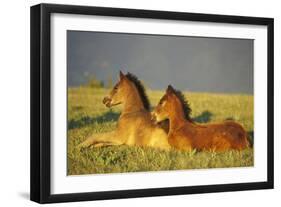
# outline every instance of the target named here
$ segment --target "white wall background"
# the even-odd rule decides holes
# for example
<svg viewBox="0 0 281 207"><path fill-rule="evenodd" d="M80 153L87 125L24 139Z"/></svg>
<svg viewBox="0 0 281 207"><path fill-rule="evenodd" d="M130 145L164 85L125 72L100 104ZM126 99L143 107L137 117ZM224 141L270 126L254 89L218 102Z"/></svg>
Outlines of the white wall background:
<svg viewBox="0 0 281 207"><path fill-rule="evenodd" d="M34 206L38 204L29 201L29 130L30 124L29 111L29 101L30 97L29 88L29 73L29 6L43 2L47 3L78 4L85 5L118 7L142 9L167 10L189 12L222 14L252 16L271 17L275 18L275 132L275 190L265 190L241 192L220 193L148 198L126 199L121 200L55 204L55 206L122 206L149 206L153 205L170 206L219 206L232 206L273 205L281 202L281 185L280 174L281 167L279 147L281 143L279 138L281 134L281 114L280 110L281 100L280 94L281 84L281 73L279 69L281 66L281 61L277 57L281 56L281 47L280 43L281 31L281 15L279 1L268 0L264 1L236 0L229 1L221 0L214 0L210 1L206 0L173 0L169 1L159 0L124 0L120 1L114 0L79 0L59 1L50 0L10 1L6 0L1 2L0 22L1 20L0 47L0 131L1 148L0 151L0 206Z"/></svg>

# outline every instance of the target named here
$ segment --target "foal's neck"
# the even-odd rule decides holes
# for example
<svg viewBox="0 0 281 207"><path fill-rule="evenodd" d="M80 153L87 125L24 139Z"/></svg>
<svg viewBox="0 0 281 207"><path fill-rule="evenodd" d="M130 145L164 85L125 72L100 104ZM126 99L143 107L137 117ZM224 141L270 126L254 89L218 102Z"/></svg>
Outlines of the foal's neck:
<svg viewBox="0 0 281 207"><path fill-rule="evenodd" d="M180 103L175 103L173 106L173 111L172 109L169 115L169 119L170 123L169 132L172 132L180 128L185 124L188 122L185 117L184 111Z"/></svg>
<svg viewBox="0 0 281 207"><path fill-rule="evenodd" d="M145 109L141 98L137 90L134 86L131 86L130 92L128 94L126 100L124 104L124 108L122 112L122 114L134 113Z"/></svg>

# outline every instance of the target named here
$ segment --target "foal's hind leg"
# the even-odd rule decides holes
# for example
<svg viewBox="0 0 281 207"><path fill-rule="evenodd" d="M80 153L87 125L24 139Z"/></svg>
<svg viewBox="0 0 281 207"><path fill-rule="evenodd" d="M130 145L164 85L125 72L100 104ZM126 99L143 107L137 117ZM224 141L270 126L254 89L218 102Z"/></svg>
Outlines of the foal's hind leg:
<svg viewBox="0 0 281 207"><path fill-rule="evenodd" d="M86 140L78 145L78 148L85 148L90 146L93 145L96 147L101 146L118 145L119 145L123 144L122 140L119 137L115 131L106 133L99 134L95 134L86 139Z"/></svg>

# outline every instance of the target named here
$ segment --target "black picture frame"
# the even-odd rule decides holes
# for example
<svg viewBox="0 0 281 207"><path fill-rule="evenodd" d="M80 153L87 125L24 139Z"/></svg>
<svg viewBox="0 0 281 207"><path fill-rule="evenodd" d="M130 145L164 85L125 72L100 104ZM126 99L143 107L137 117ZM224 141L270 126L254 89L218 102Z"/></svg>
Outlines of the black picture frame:
<svg viewBox="0 0 281 207"><path fill-rule="evenodd" d="M31 147L30 158L31 159L30 180L30 199L35 202L44 203L80 201L111 199L128 198L152 196L159 196L187 194L250 190L261 189L272 189L274 186L274 150L273 144L274 120L274 87L273 55L274 49L274 20L270 18L219 15L160 11L112 8L81 6L46 4L40 4L31 7L31 34L30 38L31 46ZM50 108L51 99L50 82L51 78L50 61L50 31L51 33L50 16L53 13L59 13L124 17L190 21L199 22L243 24L252 25L263 25L267 26L267 41L268 45L267 52L268 63L267 68L268 81L267 88L268 95L267 100L268 107L267 110L268 114L267 121L268 132L267 137L267 182L255 182L232 184L227 184L196 186L159 188L114 191L98 192L91 192L68 194L50 194L50 171L51 167L50 156L50 149L51 145L50 141L51 119Z"/></svg>

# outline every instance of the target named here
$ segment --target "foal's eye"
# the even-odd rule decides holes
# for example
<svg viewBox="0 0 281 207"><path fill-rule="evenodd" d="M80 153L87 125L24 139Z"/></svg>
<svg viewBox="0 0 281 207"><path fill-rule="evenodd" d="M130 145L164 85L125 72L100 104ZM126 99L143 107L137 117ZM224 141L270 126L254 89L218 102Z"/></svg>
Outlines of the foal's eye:
<svg viewBox="0 0 281 207"><path fill-rule="evenodd" d="M115 85L114 90L117 90L119 88L116 86Z"/></svg>

